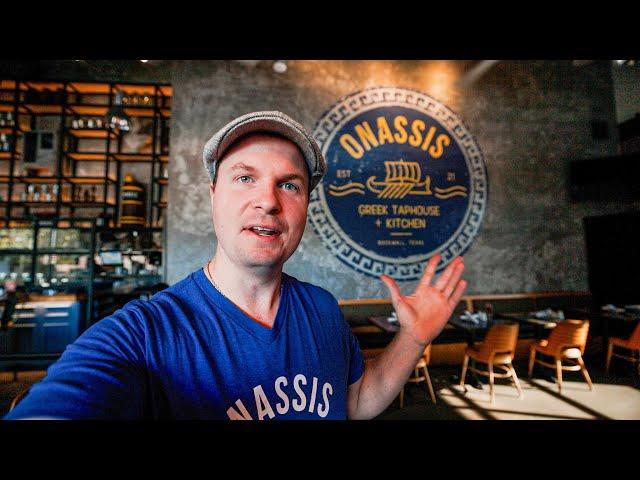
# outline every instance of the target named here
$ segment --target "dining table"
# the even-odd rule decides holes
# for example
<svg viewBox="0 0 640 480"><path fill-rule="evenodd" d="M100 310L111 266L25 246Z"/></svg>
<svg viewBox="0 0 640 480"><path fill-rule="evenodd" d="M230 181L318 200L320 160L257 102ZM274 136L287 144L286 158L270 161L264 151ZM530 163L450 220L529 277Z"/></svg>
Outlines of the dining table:
<svg viewBox="0 0 640 480"><path fill-rule="evenodd" d="M387 333L394 334L400 330L400 326L397 320L393 321L389 321L391 317L385 316L371 316L367 318L369 322L380 328Z"/></svg>
<svg viewBox="0 0 640 480"><path fill-rule="evenodd" d="M529 326L533 327L535 340L538 341L547 337L550 332L557 324L557 322L563 319L555 317L544 318L540 318L533 312L510 312L508 313L501 313L496 315L502 319L516 322L525 327Z"/></svg>

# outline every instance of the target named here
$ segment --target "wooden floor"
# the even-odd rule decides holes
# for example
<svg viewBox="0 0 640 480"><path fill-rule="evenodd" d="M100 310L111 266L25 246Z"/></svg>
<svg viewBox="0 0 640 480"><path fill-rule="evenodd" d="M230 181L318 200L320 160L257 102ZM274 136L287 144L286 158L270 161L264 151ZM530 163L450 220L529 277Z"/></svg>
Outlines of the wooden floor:
<svg viewBox="0 0 640 480"><path fill-rule="evenodd" d="M551 371L536 366L532 379L528 379L526 373L526 362L519 361L514 364L524 392L523 398L518 398L517 390L509 380L497 380L495 386L495 404L490 404L489 389L486 378L480 377L482 390L467 383L467 391L458 385L460 368L449 366L433 366L429 368L436 392L438 404L432 405L426 387L419 385L409 385L405 391L405 407L400 410L398 399L378 418L400 420L404 419L425 420L451 419L464 420L590 420L640 420L640 379L630 364L623 362L612 364L611 373L606 375L603 368L598 365L600 357L585 360L595 387L591 392L579 372L564 372L562 395L558 393L557 385Z"/></svg>
<svg viewBox="0 0 640 480"><path fill-rule="evenodd" d="M586 363L594 383L594 391L590 391L578 372L567 372L563 377L563 394L559 395L551 371L537 367L531 380L526 378L526 363L520 360L514 363L524 391L524 397L519 400L516 389L506 380L497 380L495 391L495 403L490 405L488 384L484 383L475 387L468 384L466 393L458 386L460 366L444 365L433 365L428 368L437 397L437 404L431 403L425 384L408 384L405 389L405 406L400 410L398 397L377 419L404 420L484 420L507 419L512 420L631 419L640 420L640 378L629 363L614 360L610 374L605 374L599 356L586 358ZM15 382L11 372L0 372L0 416L4 416L8 411L12 398L21 391L44 377L45 371L19 372ZM480 377L481 382L486 382L486 378Z"/></svg>

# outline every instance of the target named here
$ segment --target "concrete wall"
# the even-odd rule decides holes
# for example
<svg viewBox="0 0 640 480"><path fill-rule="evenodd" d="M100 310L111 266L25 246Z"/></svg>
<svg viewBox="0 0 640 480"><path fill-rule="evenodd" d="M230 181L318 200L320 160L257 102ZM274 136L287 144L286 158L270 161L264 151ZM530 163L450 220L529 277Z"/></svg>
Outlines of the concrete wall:
<svg viewBox="0 0 640 480"><path fill-rule="evenodd" d="M320 115L343 95L372 86L389 85L420 90L440 100L460 115L482 147L487 165L490 191L488 206L481 231L466 255L468 293L511 292L541 290L584 290L588 289L582 217L639 208L639 204L569 203L566 184L566 166L571 160L617 153L616 123L637 112L637 70L611 71L610 62L597 62L576 67L569 61L500 61L491 66L478 80L465 87L460 82L477 62L459 61L289 61L286 74L275 74L270 62L244 63L233 61L165 61L145 64L129 61L55 61L2 63L0 73L36 79L158 82L174 84L171 141L167 255L168 282L174 283L206 262L216 247L211 221L206 178L201 162L202 146L213 132L234 116L257 109L281 109L312 129ZM377 280L358 274L331 256L309 224L298 251L284 267L287 272L327 288L340 298L356 298L388 296L383 286ZM591 121L606 121L611 138L597 141L591 136ZM416 282L402 284L403 291L411 291Z"/></svg>
<svg viewBox="0 0 640 480"><path fill-rule="evenodd" d="M573 160L617 153L616 107L609 61L576 67L569 61L500 61L468 86L462 81L476 62L456 61L289 61L286 74L276 74L268 61L253 66L232 61L176 61L171 82L174 87L168 220L168 282L173 283L204 264L214 252L216 241L211 222L207 178L201 162L202 147L208 138L229 119L252 110L279 109L293 116L311 130L323 112L345 94L369 87L387 85L420 90L440 100L460 115L481 146L487 166L490 192L487 210L481 231L466 255L468 293L513 292L543 290L588 290L587 271L582 222L583 216L621 211L639 205L570 203L566 181L567 164ZM330 255L309 224L298 250L285 265L285 272L325 287L339 298L362 298L388 296L382 283L355 272ZM592 139L592 121L607 122L609 139ZM402 284L403 292L413 291L415 281Z"/></svg>

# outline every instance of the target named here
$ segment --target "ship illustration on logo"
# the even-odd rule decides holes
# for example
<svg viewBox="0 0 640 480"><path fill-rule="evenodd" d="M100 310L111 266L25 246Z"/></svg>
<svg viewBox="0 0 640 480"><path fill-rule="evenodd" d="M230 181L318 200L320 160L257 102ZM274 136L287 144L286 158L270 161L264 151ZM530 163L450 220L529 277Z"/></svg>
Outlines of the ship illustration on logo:
<svg viewBox="0 0 640 480"><path fill-rule="evenodd" d="M409 195L431 195L442 200L458 196L468 197L467 187L460 185L456 185L445 188L436 187L431 191L431 177L426 174L424 181L420 181L422 174L419 162L406 162L402 159L398 161L384 161L386 174L384 181L377 181L375 176L369 177L366 182L366 188L371 192L377 194L377 198L394 199L401 199ZM357 182L351 182L341 186L329 185L329 195L339 197L354 194L365 195L365 184Z"/></svg>

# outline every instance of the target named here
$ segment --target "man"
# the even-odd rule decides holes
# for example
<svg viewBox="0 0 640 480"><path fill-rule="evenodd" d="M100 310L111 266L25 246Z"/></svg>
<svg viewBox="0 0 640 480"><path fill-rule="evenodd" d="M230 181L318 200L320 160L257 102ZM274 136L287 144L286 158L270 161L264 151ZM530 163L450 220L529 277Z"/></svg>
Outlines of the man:
<svg viewBox="0 0 640 480"><path fill-rule="evenodd" d="M381 277L388 288L402 328L382 355L365 365L361 351L333 296L327 291L282 273L283 264L294 253L304 232L309 195L326 171L326 163L315 141L301 125L280 112L255 112L235 119L214 135L204 147L203 159L210 178L210 198L217 245L214 257L203 267L146 302L135 301L91 327L69 347L48 374L6 418L42 417L65 418L356 419L372 418L382 412L397 395L427 345L440 333L467 285L460 278L464 267L460 257L449 265L435 283L431 283L440 257L432 257L414 294L403 297L394 279Z"/></svg>

